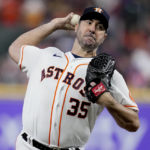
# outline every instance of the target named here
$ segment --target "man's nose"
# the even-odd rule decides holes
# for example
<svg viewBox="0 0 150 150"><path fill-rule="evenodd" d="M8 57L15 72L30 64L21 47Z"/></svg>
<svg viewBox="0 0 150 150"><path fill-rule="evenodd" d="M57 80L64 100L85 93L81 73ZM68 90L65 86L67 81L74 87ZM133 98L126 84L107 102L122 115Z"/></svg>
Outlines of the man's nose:
<svg viewBox="0 0 150 150"><path fill-rule="evenodd" d="M89 28L89 29L91 33L95 33L95 24L91 24Z"/></svg>

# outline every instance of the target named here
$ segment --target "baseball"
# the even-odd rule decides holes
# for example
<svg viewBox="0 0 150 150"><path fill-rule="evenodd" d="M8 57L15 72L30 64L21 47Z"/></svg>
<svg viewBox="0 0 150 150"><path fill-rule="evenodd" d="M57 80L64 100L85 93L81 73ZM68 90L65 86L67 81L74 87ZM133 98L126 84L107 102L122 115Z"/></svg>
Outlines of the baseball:
<svg viewBox="0 0 150 150"><path fill-rule="evenodd" d="M80 20L80 16L76 14L74 14L71 20L71 24L74 25L78 24L79 20Z"/></svg>

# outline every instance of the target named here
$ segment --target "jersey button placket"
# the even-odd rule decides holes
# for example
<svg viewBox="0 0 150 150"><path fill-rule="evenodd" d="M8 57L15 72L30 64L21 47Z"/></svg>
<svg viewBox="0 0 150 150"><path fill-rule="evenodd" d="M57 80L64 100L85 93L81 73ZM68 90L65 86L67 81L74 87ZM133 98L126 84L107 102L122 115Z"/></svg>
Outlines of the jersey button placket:
<svg viewBox="0 0 150 150"><path fill-rule="evenodd" d="M65 89L63 81L62 83L63 79L63 76L62 79L60 81L57 92L55 99L54 109L53 116L53 123L52 128L53 128L52 132L52 136L56 138L54 138L55 140L54 144L57 144L58 140L59 125L60 119L61 110L62 104L64 98L63 98L64 96L63 95L65 94L61 95L61 93L64 93L64 88Z"/></svg>
<svg viewBox="0 0 150 150"><path fill-rule="evenodd" d="M57 123L55 121L54 125L55 129L57 127Z"/></svg>

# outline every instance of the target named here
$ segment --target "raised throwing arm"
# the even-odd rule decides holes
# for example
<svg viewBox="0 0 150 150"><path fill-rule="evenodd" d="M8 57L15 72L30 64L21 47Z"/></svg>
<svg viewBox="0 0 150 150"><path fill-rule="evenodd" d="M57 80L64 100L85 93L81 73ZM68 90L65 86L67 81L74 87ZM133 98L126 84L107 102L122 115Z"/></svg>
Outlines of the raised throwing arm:
<svg viewBox="0 0 150 150"><path fill-rule="evenodd" d="M70 22L73 15L73 13L71 13L66 16L67 17L61 18L56 18L47 23L29 31L21 35L10 45L9 49L9 53L12 59L17 63L18 63L20 56L20 49L22 45L31 45L35 46L37 45L44 39L53 32L60 29L69 30L74 30L74 27Z"/></svg>

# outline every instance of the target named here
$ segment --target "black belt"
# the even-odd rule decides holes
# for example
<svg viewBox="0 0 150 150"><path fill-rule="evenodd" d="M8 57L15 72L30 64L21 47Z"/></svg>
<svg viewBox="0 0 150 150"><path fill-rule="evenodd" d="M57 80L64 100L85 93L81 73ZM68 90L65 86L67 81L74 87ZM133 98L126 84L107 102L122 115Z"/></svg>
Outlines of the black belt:
<svg viewBox="0 0 150 150"><path fill-rule="evenodd" d="M27 137L29 136L25 133L24 133L21 135L23 139L34 147L35 147L41 150L68 150L72 148L56 148L58 147L54 148L56 147L53 148L49 147L48 146L43 144L39 142L34 139L31 139ZM73 148L75 150L81 150L78 148Z"/></svg>

